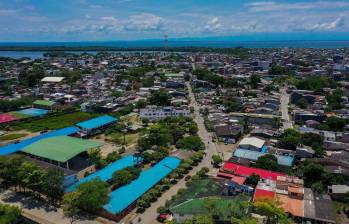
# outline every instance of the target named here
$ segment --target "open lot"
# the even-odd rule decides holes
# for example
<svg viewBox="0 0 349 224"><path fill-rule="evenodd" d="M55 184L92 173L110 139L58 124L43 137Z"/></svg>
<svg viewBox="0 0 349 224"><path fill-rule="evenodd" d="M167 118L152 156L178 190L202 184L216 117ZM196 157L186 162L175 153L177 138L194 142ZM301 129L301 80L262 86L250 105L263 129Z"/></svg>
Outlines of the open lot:
<svg viewBox="0 0 349 224"><path fill-rule="evenodd" d="M11 125L11 128L17 131L20 130L27 130L33 132L41 131L46 129L53 130L62 128L73 125L79 122L87 120L97 116L93 114L81 112L75 112L73 113L60 115L56 116L46 117L28 122Z"/></svg>
<svg viewBox="0 0 349 224"><path fill-rule="evenodd" d="M1 136L0 135L0 140L4 141L8 141L13 140L24 137L25 136L27 135L24 133L11 133L13 134L8 134Z"/></svg>

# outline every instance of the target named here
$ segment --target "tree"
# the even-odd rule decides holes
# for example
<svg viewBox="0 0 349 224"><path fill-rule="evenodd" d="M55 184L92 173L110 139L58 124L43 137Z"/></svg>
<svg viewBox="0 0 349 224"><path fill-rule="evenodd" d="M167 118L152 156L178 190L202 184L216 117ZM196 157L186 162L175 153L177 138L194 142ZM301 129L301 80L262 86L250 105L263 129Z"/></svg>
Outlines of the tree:
<svg viewBox="0 0 349 224"><path fill-rule="evenodd" d="M300 133L293 129L287 129L281 136L278 143L280 148L283 148L291 150L296 150L298 144L300 143L301 139L301 135Z"/></svg>
<svg viewBox="0 0 349 224"><path fill-rule="evenodd" d="M260 179L260 176L255 173L251 173L253 174L251 175L250 176L246 178L245 184L246 184L254 188L256 187Z"/></svg>
<svg viewBox="0 0 349 224"><path fill-rule="evenodd" d="M191 150L196 151L203 150L205 147L204 143L202 142L200 137L196 136L187 136L177 142L177 147L187 150Z"/></svg>
<svg viewBox="0 0 349 224"><path fill-rule="evenodd" d="M254 203L254 208L257 213L266 216L268 219L267 223L270 224L288 224L292 222L289 220L287 215L279 205L281 204L277 201L272 200L268 199L262 199L264 200L259 200L255 202Z"/></svg>
<svg viewBox="0 0 349 224"><path fill-rule="evenodd" d="M252 76L251 74L250 80L250 84L253 89L256 89L258 85L258 83L262 82L261 81L260 76L255 74L253 74Z"/></svg>
<svg viewBox="0 0 349 224"><path fill-rule="evenodd" d="M211 217L202 215L197 215L199 216L195 216L192 218L188 219L183 222L183 224L212 224L214 223Z"/></svg>
<svg viewBox="0 0 349 224"><path fill-rule="evenodd" d="M119 187L128 184L135 179L138 178L139 175L141 171L140 169L132 166L128 167L127 167L121 170L115 171L112 177L115 187Z"/></svg>
<svg viewBox="0 0 349 224"><path fill-rule="evenodd" d="M135 105L136 108L138 109L145 108L147 105L147 101L143 99L141 99L137 101Z"/></svg>
<svg viewBox="0 0 349 224"><path fill-rule="evenodd" d="M44 177L43 184L43 190L52 203L54 203L62 197L64 192L63 191L64 174L62 170L54 168L49 168Z"/></svg>
<svg viewBox="0 0 349 224"><path fill-rule="evenodd" d="M214 154L216 155L212 155L212 162L215 167L219 167L219 165L223 162L222 158L218 155Z"/></svg>
<svg viewBox="0 0 349 224"><path fill-rule="evenodd" d="M107 203L109 199L109 195L108 184L98 178L96 179L92 179L94 180L79 185L77 189L78 199L77 204L78 202L78 207L84 210L92 212L96 212L97 211L101 208Z"/></svg>
<svg viewBox="0 0 349 224"><path fill-rule="evenodd" d="M121 155L117 152L116 151L109 153L106 158L107 159L105 159L107 163L111 163L116 161L120 159L121 159Z"/></svg>
<svg viewBox="0 0 349 224"><path fill-rule="evenodd" d="M298 106L303 109L306 109L308 106L308 101L304 98L303 97L301 98L296 102L297 106Z"/></svg>
<svg viewBox="0 0 349 224"><path fill-rule="evenodd" d="M346 119L334 116L333 116L326 118L325 124L331 129L329 130L336 131L341 131L344 127L346 124Z"/></svg>
<svg viewBox="0 0 349 224"><path fill-rule="evenodd" d="M149 99L149 103L152 105L162 106L166 106L170 104L169 98L170 100L170 98L167 92L165 91L154 91L151 95Z"/></svg>
<svg viewBox="0 0 349 224"><path fill-rule="evenodd" d="M201 178L202 178L206 177L208 172L209 172L209 168L205 167L201 168L197 173L197 175Z"/></svg>
<svg viewBox="0 0 349 224"><path fill-rule="evenodd" d="M72 223L79 218L81 211L79 201L81 196L79 195L82 194L78 191L74 191L76 192L71 192L64 195L62 203L62 208L64 215L65 216L69 218L70 218L70 222Z"/></svg>
<svg viewBox="0 0 349 224"><path fill-rule="evenodd" d="M168 129L163 127L159 125L155 125L150 128L145 135L141 137L138 141L138 146L141 151L149 149L156 145L157 146L166 146L172 142L173 142L172 136L171 135Z"/></svg>
<svg viewBox="0 0 349 224"><path fill-rule="evenodd" d="M7 205L3 204L0 204L0 223L2 224L6 224L17 223L19 216L20 218L21 213L21 209L16 206Z"/></svg>
<svg viewBox="0 0 349 224"><path fill-rule="evenodd" d="M267 155L260 156L256 162L255 166L262 169L271 170L276 171L278 168L277 158L274 155L270 154L265 154Z"/></svg>

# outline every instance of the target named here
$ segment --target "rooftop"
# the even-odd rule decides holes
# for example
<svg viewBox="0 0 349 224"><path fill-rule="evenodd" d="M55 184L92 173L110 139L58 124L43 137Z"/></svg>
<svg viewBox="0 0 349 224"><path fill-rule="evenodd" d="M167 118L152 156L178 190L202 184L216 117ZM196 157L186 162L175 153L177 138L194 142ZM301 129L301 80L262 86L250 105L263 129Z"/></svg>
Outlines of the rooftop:
<svg viewBox="0 0 349 224"><path fill-rule="evenodd" d="M96 178L100 178L103 181L107 181L111 179L114 172L123 169L127 167L136 165L137 161L137 160L134 156L130 155L122 158L114 162L102 169L81 179L76 183L75 184L68 187L66 191L69 192L73 191L82 183L88 182Z"/></svg>
<svg viewBox="0 0 349 224"><path fill-rule="evenodd" d="M82 128L85 129L95 129L112 123L116 121L117 121L117 119L108 115L103 115L105 116L102 116L85 121L81 122L76 124L77 126Z"/></svg>
<svg viewBox="0 0 349 224"><path fill-rule="evenodd" d="M229 171L234 173L236 175L247 177L251 176L254 173L260 176L261 178L266 179L276 180L278 176L286 176L286 174L282 173L265 170L261 169L255 168L250 167L237 164L228 162L226 162L223 167L223 170Z"/></svg>
<svg viewBox="0 0 349 224"><path fill-rule="evenodd" d="M73 134L78 132L79 130L78 128L74 127L68 127L61 129L45 133L38 136L33 137L28 139L26 139L18 143L11 144L0 147L0 155L6 155L20 151L27 146L28 146L40 140L51 137L60 136L64 136Z"/></svg>
<svg viewBox="0 0 349 224"><path fill-rule="evenodd" d="M247 137L242 139L239 145L251 145L258 148L262 148L262 147L265 143L265 141L259 138L253 137Z"/></svg>
<svg viewBox="0 0 349 224"><path fill-rule="evenodd" d="M154 166L142 172L138 178L127 185L121 187L117 189L110 194L110 199L109 203L104 206L104 209L111 213L116 214L121 212L134 202L151 188L175 169L177 168L181 161L177 158L173 157L166 157Z"/></svg>
<svg viewBox="0 0 349 224"><path fill-rule="evenodd" d="M57 83L62 81L64 78L65 77L45 77L40 81L45 82L57 82Z"/></svg>
<svg viewBox="0 0 349 224"><path fill-rule="evenodd" d="M56 103L55 102L47 100L36 100L32 103L35 105L51 106L52 106Z"/></svg>
<svg viewBox="0 0 349 224"><path fill-rule="evenodd" d="M54 137L43 139L32 144L24 148L23 151L24 152L37 156L48 159L60 162L66 162L77 155L89 149L96 148L102 145L96 141L87 140L65 136L57 136L59 137Z"/></svg>
<svg viewBox="0 0 349 224"><path fill-rule="evenodd" d="M238 148L234 152L234 156L236 157L243 158L255 161L257 161L259 157L260 157L269 153L260 152L251 150L247 150ZM288 156L278 155L274 154L274 155L277 159L277 161L279 165L288 166L292 166L294 158L292 156Z"/></svg>

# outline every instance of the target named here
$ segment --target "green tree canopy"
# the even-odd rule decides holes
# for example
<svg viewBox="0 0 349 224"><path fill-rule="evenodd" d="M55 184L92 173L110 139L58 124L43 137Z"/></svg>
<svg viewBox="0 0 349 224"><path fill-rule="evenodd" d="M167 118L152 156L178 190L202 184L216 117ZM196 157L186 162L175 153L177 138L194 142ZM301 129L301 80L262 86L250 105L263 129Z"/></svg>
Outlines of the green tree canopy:
<svg viewBox="0 0 349 224"><path fill-rule="evenodd" d="M271 170L276 171L278 168L277 158L274 155L270 154L265 154L267 155L260 156L256 162L255 166L262 169Z"/></svg>
<svg viewBox="0 0 349 224"><path fill-rule="evenodd" d="M170 103L170 97L166 91L160 90L161 91L156 91L152 92L152 93L149 99L149 103L152 105L163 106L168 106Z"/></svg>
<svg viewBox="0 0 349 224"><path fill-rule="evenodd" d="M199 136L187 136L177 142L177 147L187 150L191 150L196 151L203 150L205 146L204 145L204 144Z"/></svg>
<svg viewBox="0 0 349 224"><path fill-rule="evenodd" d="M204 216L200 215L201 216L195 216L192 218L188 219L183 222L183 224L214 224L213 220L212 218L208 216Z"/></svg>
<svg viewBox="0 0 349 224"><path fill-rule="evenodd" d="M339 131L343 130L343 129L346 124L346 119L334 116L331 116L326 119L325 123L329 128L332 131Z"/></svg>
<svg viewBox="0 0 349 224"><path fill-rule="evenodd" d="M113 182L116 187L119 187L128 184L132 181L136 179L140 174L141 170L138 168L131 166L118 171L114 172L113 177L112 175Z"/></svg>
<svg viewBox="0 0 349 224"><path fill-rule="evenodd" d="M109 198L109 192L108 188L109 188L107 183L97 178L98 179L92 179L94 180L79 185L76 191L78 195L77 203L78 207L84 210L94 212L98 211L101 208L108 202Z"/></svg>
<svg viewBox="0 0 349 224"><path fill-rule="evenodd" d="M21 209L16 206L7 205L3 204L0 204L0 224L8 224L17 223L19 216L20 218L21 213Z"/></svg>
<svg viewBox="0 0 349 224"><path fill-rule="evenodd" d="M223 160L220 156L215 154L216 155L212 155L212 162L215 167L219 167L219 166L223 161Z"/></svg>
<svg viewBox="0 0 349 224"><path fill-rule="evenodd" d="M293 223L289 220L287 215L279 205L279 202L273 200L267 199L263 200L259 200L256 202L254 202L254 210L259 214L266 216L268 219L267 223L270 224L288 224Z"/></svg>

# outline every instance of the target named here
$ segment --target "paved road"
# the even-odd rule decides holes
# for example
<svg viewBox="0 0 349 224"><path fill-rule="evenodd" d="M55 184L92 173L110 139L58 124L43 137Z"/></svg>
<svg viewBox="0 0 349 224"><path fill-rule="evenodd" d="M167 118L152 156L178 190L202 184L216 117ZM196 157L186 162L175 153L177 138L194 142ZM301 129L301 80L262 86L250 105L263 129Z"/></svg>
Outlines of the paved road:
<svg viewBox="0 0 349 224"><path fill-rule="evenodd" d="M198 126L198 134L206 146L205 150L206 154L201 163L192 170L190 171L188 175L193 175L203 167L208 167L212 175L215 171L211 164L211 158L213 154L218 154L219 148L216 144L211 141L212 138L210 133L205 129L203 117L199 114L199 107L196 101L193 93L189 83L186 83L189 91L189 95L191 99L191 106L193 106L195 110L194 113L194 119ZM144 224L151 224L158 223L156 219L157 215L157 208L161 206L165 205L166 200L168 200L173 196L177 194L178 190L186 187L184 178L177 182L177 184L173 186L167 191L154 203L142 214L134 218L133 224L141 223ZM139 223L138 220L140 217L141 221Z"/></svg>
<svg viewBox="0 0 349 224"><path fill-rule="evenodd" d="M284 130L290 128L292 128L293 124L288 113L289 98L289 94L287 93L285 88L284 87L281 91L281 108L282 118L283 128Z"/></svg>

